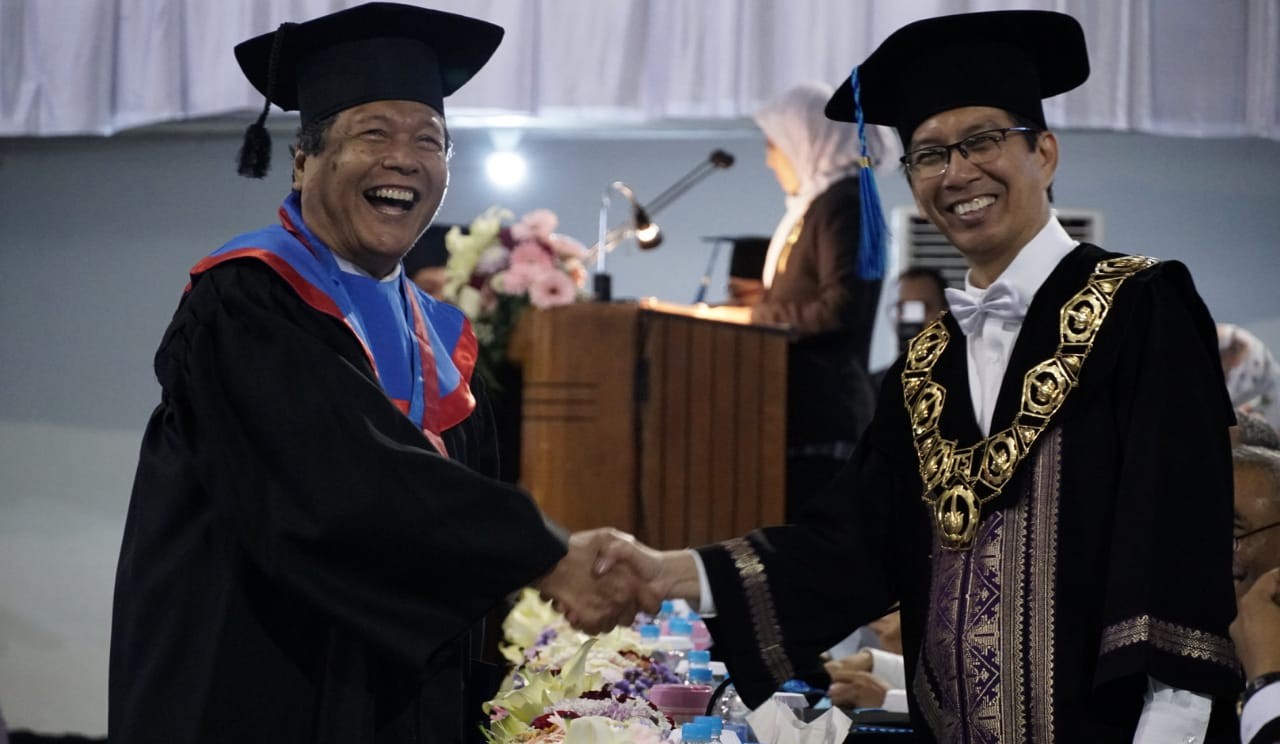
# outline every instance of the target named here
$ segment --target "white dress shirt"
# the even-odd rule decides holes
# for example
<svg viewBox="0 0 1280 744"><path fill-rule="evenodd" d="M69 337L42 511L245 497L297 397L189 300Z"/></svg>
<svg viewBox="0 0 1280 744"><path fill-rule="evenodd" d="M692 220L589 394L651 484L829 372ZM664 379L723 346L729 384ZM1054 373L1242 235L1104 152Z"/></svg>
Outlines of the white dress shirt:
<svg viewBox="0 0 1280 744"><path fill-rule="evenodd" d="M1143 708L1135 734L1134 744L1202 744L1208 724L1212 698L1169 686L1149 677ZM988 317L983 322L980 331L966 340L971 399L977 421L984 435L989 435L996 399L1015 343L1023 323ZM1057 265L1078 243L1068 235L1054 213L1042 229L1018 254L998 279L1011 285L1029 305L1035 294ZM702 615L714 615L715 605L700 556L694 551L701 589L700 610ZM980 298L987 290L974 287L966 274L965 292Z"/></svg>

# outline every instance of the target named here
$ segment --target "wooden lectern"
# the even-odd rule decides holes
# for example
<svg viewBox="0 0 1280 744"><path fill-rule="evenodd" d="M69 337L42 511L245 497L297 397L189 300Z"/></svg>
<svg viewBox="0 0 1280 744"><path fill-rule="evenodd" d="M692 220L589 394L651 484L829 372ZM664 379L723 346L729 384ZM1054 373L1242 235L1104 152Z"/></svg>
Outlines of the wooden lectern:
<svg viewBox="0 0 1280 744"><path fill-rule="evenodd" d="M679 548L729 538L784 519L787 335L783 329L726 323L697 317L707 311L689 307L598 303L573 305L525 313L523 372L521 481L550 516L572 530L612 525L657 548Z"/></svg>

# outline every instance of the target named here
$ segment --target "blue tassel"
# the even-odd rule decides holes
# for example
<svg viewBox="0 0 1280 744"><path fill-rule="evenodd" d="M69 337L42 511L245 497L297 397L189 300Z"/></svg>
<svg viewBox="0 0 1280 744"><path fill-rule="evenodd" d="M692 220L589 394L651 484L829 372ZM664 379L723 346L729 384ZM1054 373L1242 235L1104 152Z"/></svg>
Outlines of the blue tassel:
<svg viewBox="0 0 1280 744"><path fill-rule="evenodd" d="M889 233L875 180L873 166L867 146L864 121L860 100L860 85L856 66L851 73L851 82L861 155L859 178L861 212L860 217L860 244L856 271L860 279L867 280L880 280L884 278L886 267L886 246Z"/></svg>

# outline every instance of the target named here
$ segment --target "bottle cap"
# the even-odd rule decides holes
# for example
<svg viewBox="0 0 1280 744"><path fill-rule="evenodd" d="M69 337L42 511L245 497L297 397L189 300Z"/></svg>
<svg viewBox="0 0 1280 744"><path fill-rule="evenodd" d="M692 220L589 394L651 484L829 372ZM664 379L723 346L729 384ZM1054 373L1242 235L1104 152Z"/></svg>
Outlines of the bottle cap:
<svg viewBox="0 0 1280 744"><path fill-rule="evenodd" d="M692 633L692 625L687 620L677 617L670 620L668 624L668 630L671 635L677 635L690 636Z"/></svg>
<svg viewBox="0 0 1280 744"><path fill-rule="evenodd" d="M706 650L693 650L688 653L687 659L691 665L700 665L705 666L710 664L710 652Z"/></svg>
<svg viewBox="0 0 1280 744"><path fill-rule="evenodd" d="M660 637L661 629L656 624L650 623L641 626L639 630L641 638L644 640L651 640L655 641Z"/></svg>
<svg viewBox="0 0 1280 744"><path fill-rule="evenodd" d="M681 728L681 735L682 741L689 742L705 742L709 740L711 735L711 729L706 723L684 723Z"/></svg>
<svg viewBox="0 0 1280 744"><path fill-rule="evenodd" d="M707 667L692 667L688 670L689 680L691 684L710 684L712 677L711 670Z"/></svg>
<svg viewBox="0 0 1280 744"><path fill-rule="evenodd" d="M713 736L720 734L723 730L723 721L719 716L700 715L695 717L694 722L696 723L708 725L710 728Z"/></svg>

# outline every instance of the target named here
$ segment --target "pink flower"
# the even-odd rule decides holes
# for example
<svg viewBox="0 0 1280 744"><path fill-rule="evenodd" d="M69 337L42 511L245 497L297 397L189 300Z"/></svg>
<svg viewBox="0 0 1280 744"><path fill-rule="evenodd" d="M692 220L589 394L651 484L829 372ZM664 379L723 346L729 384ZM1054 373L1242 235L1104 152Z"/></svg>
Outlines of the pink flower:
<svg viewBox="0 0 1280 744"><path fill-rule="evenodd" d="M549 250L537 241L529 240L518 243L512 251L510 259L512 267L518 264L527 264L538 267L549 268L553 265L553 259Z"/></svg>
<svg viewBox="0 0 1280 744"><path fill-rule="evenodd" d="M525 294L535 280L542 274L552 271L546 267L541 267L528 263L513 263L509 269L495 276L494 283L495 289L502 294L517 296Z"/></svg>
<svg viewBox="0 0 1280 744"><path fill-rule="evenodd" d="M572 259L582 259L586 254L587 250L583 244L574 238L556 233L548 236L547 241L550 245L555 256L563 260Z"/></svg>
<svg viewBox="0 0 1280 744"><path fill-rule="evenodd" d="M573 303L576 297L576 288L572 279L559 270L547 270L538 275L529 287L529 295L531 303L537 308L545 308Z"/></svg>
<svg viewBox="0 0 1280 744"><path fill-rule="evenodd" d="M537 209L525 214L516 224L511 226L511 236L517 243L532 239L547 238L551 235L558 225L558 219L553 211L546 209Z"/></svg>

